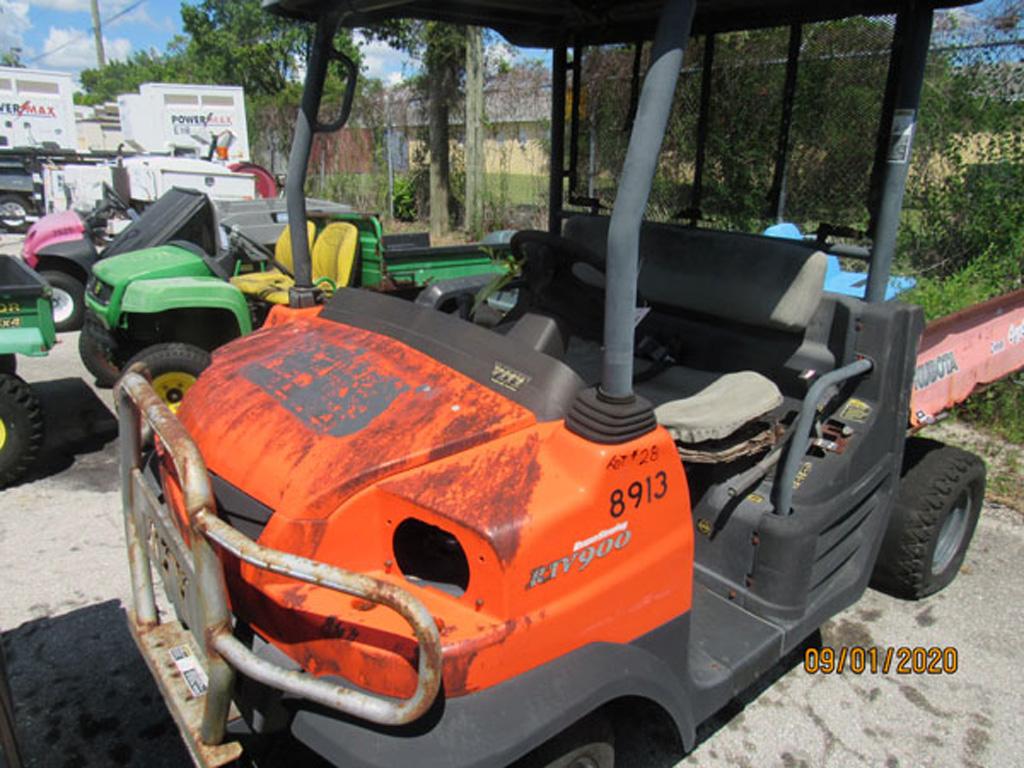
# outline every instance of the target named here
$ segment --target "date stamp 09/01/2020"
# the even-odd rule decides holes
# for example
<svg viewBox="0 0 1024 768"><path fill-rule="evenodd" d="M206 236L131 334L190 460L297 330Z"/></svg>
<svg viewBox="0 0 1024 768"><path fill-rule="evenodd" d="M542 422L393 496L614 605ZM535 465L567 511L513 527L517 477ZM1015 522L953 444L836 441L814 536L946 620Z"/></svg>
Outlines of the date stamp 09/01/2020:
<svg viewBox="0 0 1024 768"><path fill-rule="evenodd" d="M803 666L807 674L840 674L847 672L854 674L941 675L956 674L959 662L957 649L951 646L947 647L902 646L890 647L841 646L837 648L826 647L809 647L805 652Z"/></svg>

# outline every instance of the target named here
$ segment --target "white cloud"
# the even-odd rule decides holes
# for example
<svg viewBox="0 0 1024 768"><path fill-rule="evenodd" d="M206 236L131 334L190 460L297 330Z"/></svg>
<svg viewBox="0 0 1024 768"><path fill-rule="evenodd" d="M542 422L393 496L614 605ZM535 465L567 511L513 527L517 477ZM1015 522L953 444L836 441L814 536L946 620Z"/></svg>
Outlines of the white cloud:
<svg viewBox="0 0 1024 768"><path fill-rule="evenodd" d="M48 68L63 69L75 71L96 66L96 53L92 34L82 29L51 27L43 46L42 53L37 65ZM104 50L107 61L124 60L130 53L133 46L128 38L109 38L104 36Z"/></svg>
<svg viewBox="0 0 1024 768"><path fill-rule="evenodd" d="M76 12L83 11L87 12L91 9L89 0L33 0L33 6L63 12Z"/></svg>
<svg viewBox="0 0 1024 768"><path fill-rule="evenodd" d="M90 12L90 0L32 0L32 6L62 12ZM131 4L135 0L102 0L100 5L101 17L108 18Z"/></svg>
<svg viewBox="0 0 1024 768"><path fill-rule="evenodd" d="M367 77L383 79L391 85L402 81L404 70L412 64L412 59L405 53L383 42L369 39L362 32L354 31L353 40L359 48L362 55L362 66L363 72Z"/></svg>
<svg viewBox="0 0 1024 768"><path fill-rule="evenodd" d="M5 50L11 48L24 48L24 33L32 26L28 16L29 10L29 3L15 0L0 0L0 50Z"/></svg>

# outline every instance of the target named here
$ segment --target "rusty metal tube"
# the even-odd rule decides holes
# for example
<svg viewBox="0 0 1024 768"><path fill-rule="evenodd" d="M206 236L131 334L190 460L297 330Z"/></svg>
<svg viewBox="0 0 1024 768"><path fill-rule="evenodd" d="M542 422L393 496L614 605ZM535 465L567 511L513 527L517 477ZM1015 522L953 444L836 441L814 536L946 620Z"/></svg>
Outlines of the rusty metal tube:
<svg viewBox="0 0 1024 768"><path fill-rule="evenodd" d="M193 565L202 626L192 629L205 648L210 682L200 737L206 743L216 743L223 738L235 669L276 688L378 724L395 725L412 722L430 708L441 686L442 658L440 635L432 615L416 597L392 583L258 545L217 517L206 465L191 438L144 377L131 371L120 381L117 398L126 426L135 425L135 436L147 424L171 461L182 492L190 526ZM400 700L364 692L282 668L260 658L233 636L222 565L213 545L256 567L381 604L398 613L410 626L419 644L417 689L409 699ZM131 486L138 479L139 447L138 439L122 452L122 478ZM187 551L179 530L173 529L173 549ZM146 507L154 503L141 493L139 501ZM160 510L154 509L148 511L156 522ZM148 573L148 553L143 552Z"/></svg>
<svg viewBox="0 0 1024 768"><path fill-rule="evenodd" d="M257 657L227 633L217 638L218 648L245 674L275 687L288 686L287 690L322 704L380 724L396 725L411 722L427 711L436 696L441 682L442 657L439 632L432 616L422 603L411 594L390 583L302 557L261 547L212 514L199 513L195 527L219 546L239 559L256 567L383 605L399 614L411 627L419 643L417 688L412 696L400 703L371 694L367 694L286 670Z"/></svg>
<svg viewBox="0 0 1024 768"><path fill-rule="evenodd" d="M140 626L152 626L158 622L158 618L149 556L142 523L142 515L138 508L133 477L141 462L141 426L139 413L128 400L124 389L119 387L115 395L119 427L119 467L125 535L132 590L134 619Z"/></svg>

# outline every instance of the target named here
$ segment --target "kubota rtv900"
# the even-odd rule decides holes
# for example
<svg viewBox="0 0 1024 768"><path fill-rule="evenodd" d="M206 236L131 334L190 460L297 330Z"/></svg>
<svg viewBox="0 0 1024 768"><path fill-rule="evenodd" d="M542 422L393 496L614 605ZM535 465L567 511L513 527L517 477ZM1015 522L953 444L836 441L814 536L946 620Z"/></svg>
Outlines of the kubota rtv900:
<svg viewBox="0 0 1024 768"><path fill-rule="evenodd" d="M217 765L238 756L234 725L265 736L285 731L336 765L495 766L524 758L545 765L612 766L616 707L645 705L665 715L689 749L697 726L835 614L856 601L870 582L913 599L935 592L954 578L974 530L984 490L984 466L966 453L907 438L911 392L924 318L917 307L884 301L934 9L948 2L669 0L664 2L276 0L269 10L316 25L287 180L296 279L288 306L275 308L263 330L222 347L172 417L138 371L127 374L119 387L125 517L135 599L130 623L198 762ZM515 307L493 329L374 292L341 289L325 304L311 284L302 192L312 135L319 130L320 96L338 25L365 27L398 16L491 26L513 43L553 49L552 173L549 231L519 232L511 244L522 265ZM815 244L643 221L686 44L692 36L881 13L897 14L880 132L867 300L823 292L826 256ZM586 45L653 40L612 215L571 213L564 204L567 48L574 47L574 79ZM150 571L160 573L179 620L159 621Z"/></svg>

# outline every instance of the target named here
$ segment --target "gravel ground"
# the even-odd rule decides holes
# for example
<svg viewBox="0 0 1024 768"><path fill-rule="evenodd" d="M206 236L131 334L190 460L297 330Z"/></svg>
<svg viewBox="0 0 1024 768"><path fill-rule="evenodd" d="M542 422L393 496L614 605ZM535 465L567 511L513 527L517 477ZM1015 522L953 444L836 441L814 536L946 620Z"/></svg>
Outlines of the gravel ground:
<svg viewBox="0 0 1024 768"><path fill-rule="evenodd" d="M36 471L26 482L0 493L0 560L4 571L0 620L23 749L28 766L187 766L189 759L127 631L123 609L129 590L117 488L114 420L109 392L93 389L77 357L77 334L66 334L48 359L19 361L19 372L34 385L46 408L49 439ZM962 574L948 590L922 603L903 603L869 591L858 604L826 624L812 641L829 646L952 646L958 650L959 670L953 675L810 675L796 655L775 668L771 683L749 691L701 729L701 744L688 756L679 755L665 733L649 722L632 722L643 748L629 763L636 766L958 766L1019 765L1024 763L1024 642L1019 631L1024 621L1024 582L1018 573L1024 554L1024 523L1019 512L987 503Z"/></svg>

